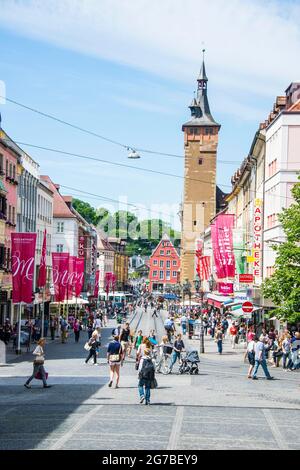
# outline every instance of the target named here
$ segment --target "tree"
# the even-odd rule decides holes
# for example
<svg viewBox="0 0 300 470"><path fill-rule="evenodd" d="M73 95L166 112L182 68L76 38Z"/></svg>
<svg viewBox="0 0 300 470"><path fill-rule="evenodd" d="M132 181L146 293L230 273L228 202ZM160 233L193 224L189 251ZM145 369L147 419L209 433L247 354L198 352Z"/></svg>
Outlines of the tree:
<svg viewBox="0 0 300 470"><path fill-rule="evenodd" d="M272 247L277 254L274 274L263 283L262 288L264 296L270 298L279 307L275 309L278 317L291 323L300 321L300 176L299 181L295 185L292 191L295 202L289 208L285 209L279 215L279 219L282 224L287 240L279 245Z"/></svg>
<svg viewBox="0 0 300 470"><path fill-rule="evenodd" d="M97 225L99 221L99 217L96 212L96 211L90 204L85 202L78 199L73 199L72 204L75 210L89 223L95 225Z"/></svg>

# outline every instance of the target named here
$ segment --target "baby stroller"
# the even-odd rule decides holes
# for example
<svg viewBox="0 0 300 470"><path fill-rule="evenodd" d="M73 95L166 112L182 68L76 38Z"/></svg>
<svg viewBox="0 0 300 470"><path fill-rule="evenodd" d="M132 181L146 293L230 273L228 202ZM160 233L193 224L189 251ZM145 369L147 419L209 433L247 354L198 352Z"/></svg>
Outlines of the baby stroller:
<svg viewBox="0 0 300 470"><path fill-rule="evenodd" d="M189 374L194 375L192 374L198 375L199 373L198 363L200 363L200 360L197 351L189 351L183 359L182 357L182 364L180 365L179 372L181 374Z"/></svg>

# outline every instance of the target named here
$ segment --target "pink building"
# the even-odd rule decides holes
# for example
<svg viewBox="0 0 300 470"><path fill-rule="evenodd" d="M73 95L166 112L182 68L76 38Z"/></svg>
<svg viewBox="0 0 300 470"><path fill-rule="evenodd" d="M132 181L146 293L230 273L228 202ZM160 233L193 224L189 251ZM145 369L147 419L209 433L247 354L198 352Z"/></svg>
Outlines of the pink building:
<svg viewBox="0 0 300 470"><path fill-rule="evenodd" d="M179 282L180 262L180 258L173 244L167 235L164 235L160 242L153 252L150 258L149 287L150 291L163 291L168 286L177 284Z"/></svg>
<svg viewBox="0 0 300 470"><path fill-rule="evenodd" d="M17 202L18 169L19 155L14 149L10 147L9 142L7 141L5 132L1 131L0 142L0 176L1 180L0 189L0 217L1 221L0 234L0 276L1 286L0 309L0 324L4 321L6 317L10 316L11 301L10 303L12 286L11 267L11 233L16 230Z"/></svg>

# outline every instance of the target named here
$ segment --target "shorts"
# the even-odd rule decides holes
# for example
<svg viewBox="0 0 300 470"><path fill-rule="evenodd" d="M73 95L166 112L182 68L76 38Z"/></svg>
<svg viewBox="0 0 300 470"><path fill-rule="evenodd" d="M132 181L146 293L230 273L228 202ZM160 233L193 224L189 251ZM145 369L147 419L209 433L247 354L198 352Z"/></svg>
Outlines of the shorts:
<svg viewBox="0 0 300 470"><path fill-rule="evenodd" d="M128 340L127 342L123 341L121 341L122 351L126 350L128 348L129 344Z"/></svg>

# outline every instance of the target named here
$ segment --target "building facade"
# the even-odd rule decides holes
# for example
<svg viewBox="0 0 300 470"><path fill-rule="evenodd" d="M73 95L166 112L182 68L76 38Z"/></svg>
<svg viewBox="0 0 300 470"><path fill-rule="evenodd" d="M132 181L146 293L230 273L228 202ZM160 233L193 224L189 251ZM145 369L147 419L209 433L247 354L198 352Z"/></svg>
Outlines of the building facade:
<svg viewBox="0 0 300 470"><path fill-rule="evenodd" d="M190 106L191 114L191 120L183 124L185 157L184 178L184 190L181 219L182 223L181 254L181 279L187 279L192 285L195 278L195 261L196 241L214 216L217 210L216 168L217 158L218 137L221 126L214 119L210 111L207 92L207 79L204 58L198 80L197 95L192 101Z"/></svg>
<svg viewBox="0 0 300 470"><path fill-rule="evenodd" d="M19 164L21 156L17 148L14 147L10 138L3 130L1 130L0 145L0 324L4 323L6 317L11 319L12 313L12 304L11 300L12 286L11 261L11 234L16 231L17 205L17 189L19 182Z"/></svg>
<svg viewBox="0 0 300 470"><path fill-rule="evenodd" d="M123 291L127 289L128 283L129 256L126 253L126 241L119 238L112 237L108 237L108 241L111 246L114 250L114 267L113 271L116 277L116 290Z"/></svg>
<svg viewBox="0 0 300 470"><path fill-rule="evenodd" d="M37 193L37 224L36 222L37 230L36 255L35 264L36 262L36 278L37 280L41 256L45 229L46 231L46 254L47 276L47 288L50 288L52 260L51 254L53 233L53 192L50 188L50 185L46 181L40 180L38 184Z"/></svg>
<svg viewBox="0 0 300 470"><path fill-rule="evenodd" d="M97 232L97 268L99 271L99 288L101 292L105 291L105 277L107 273L114 273L114 254L115 254L114 250L110 244L103 236L101 233Z"/></svg>
<svg viewBox="0 0 300 470"><path fill-rule="evenodd" d="M149 275L149 289L151 292L156 291L164 291L168 287L178 283L180 268L180 258L178 253L170 239L167 235L164 235L162 239L151 255L149 263L150 268Z"/></svg>

